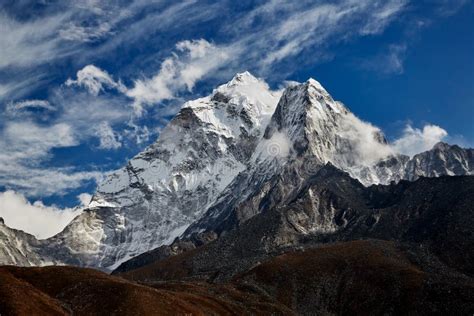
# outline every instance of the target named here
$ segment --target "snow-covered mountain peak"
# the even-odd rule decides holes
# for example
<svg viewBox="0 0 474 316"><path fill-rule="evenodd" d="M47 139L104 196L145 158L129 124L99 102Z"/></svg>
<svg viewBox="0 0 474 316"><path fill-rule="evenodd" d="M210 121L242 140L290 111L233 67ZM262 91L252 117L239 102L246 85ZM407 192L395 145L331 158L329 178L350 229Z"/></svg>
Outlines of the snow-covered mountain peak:
<svg viewBox="0 0 474 316"><path fill-rule="evenodd" d="M313 88L317 90L321 93L325 94L329 94L325 88L323 87L321 83L313 78L309 78L305 83L306 86L309 87Z"/></svg>
<svg viewBox="0 0 474 316"><path fill-rule="evenodd" d="M350 111L340 102L335 101L325 88L317 81L311 78L309 78L302 87L303 91L307 94L311 103L317 107L322 111L329 110L333 112L345 114Z"/></svg>
<svg viewBox="0 0 474 316"><path fill-rule="evenodd" d="M288 87L284 92L265 134L265 138L272 140L273 135L280 137L284 132L284 138L289 140L293 154L299 157L305 157L310 160L312 165L323 165L329 162L367 184L373 179L364 179L365 175L361 175L361 170L376 163L377 161L393 154L391 147L386 142L380 129L359 119L344 106L341 102L335 101L322 85L312 78L306 82Z"/></svg>
<svg viewBox="0 0 474 316"><path fill-rule="evenodd" d="M130 255L134 255L165 243L169 243L208 208L227 185L241 172L245 170L251 156L260 140L278 101L279 94L271 91L265 82L254 77L247 73L243 73L214 90L209 96L186 102L178 113L163 130L158 140L131 160L126 166L110 175L99 186L92 203L96 211L85 217L80 223L78 219L75 224L89 227L103 221L104 231L93 229L96 242L115 246L98 249L92 260L100 260L93 264L103 267L108 267L119 263ZM101 261L104 254L109 259Z"/></svg>
<svg viewBox="0 0 474 316"><path fill-rule="evenodd" d="M227 84L224 85L229 86L247 85L255 83L260 81L260 80L247 71L245 71L241 73L237 73Z"/></svg>
<svg viewBox="0 0 474 316"><path fill-rule="evenodd" d="M248 72L238 73L232 80L227 83L220 86L212 92L211 100L219 102L219 101L238 106L250 112L249 114L259 116L272 114L281 95L281 92L277 91L272 91L266 82L262 79L258 79Z"/></svg>
<svg viewBox="0 0 474 316"><path fill-rule="evenodd" d="M263 130L267 125L275 109L281 94L279 91L272 91L264 80L258 79L253 76L250 73L246 72L237 75L230 81L213 90L211 95L195 100L186 102L177 117L183 117L187 113L185 122L187 125L190 119L194 120L199 125L206 129L214 131L228 138L238 139L242 135L252 136L258 138L263 135ZM173 121L169 124L172 126L181 121Z"/></svg>
<svg viewBox="0 0 474 316"><path fill-rule="evenodd" d="M271 137L275 131L285 131L288 137L293 143L293 147L300 155L309 149L318 152L317 156L321 156L326 152L335 149L329 142L336 141L335 138L342 118L350 113L342 103L333 100L333 99L320 83L313 79L309 79L304 83L293 85L285 89L273 115L272 120L267 129L266 134L267 139Z"/></svg>
<svg viewBox="0 0 474 316"><path fill-rule="evenodd" d="M281 91L272 91L268 85L264 80L256 78L248 72L244 72L238 74L230 81L217 87L209 96L186 102L181 109L189 109L196 113L197 116L203 118L205 122L209 116L216 115L220 117L227 116L232 113L242 115L249 123L253 123L262 126L266 125L271 115L274 111L281 95ZM203 116L203 112L206 112Z"/></svg>

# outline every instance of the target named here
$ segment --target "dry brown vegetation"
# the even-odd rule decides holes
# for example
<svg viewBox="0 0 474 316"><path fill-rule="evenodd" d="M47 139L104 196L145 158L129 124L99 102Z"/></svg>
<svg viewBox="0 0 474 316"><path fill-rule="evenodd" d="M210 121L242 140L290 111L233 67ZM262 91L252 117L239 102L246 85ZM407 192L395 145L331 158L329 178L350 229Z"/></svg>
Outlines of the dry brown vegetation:
<svg viewBox="0 0 474 316"><path fill-rule="evenodd" d="M61 315L65 314L86 315L280 315L304 314L372 315L385 314L447 314L465 314L474 309L474 284L470 278L443 277L413 262L408 250L393 241L366 240L328 244L302 250L288 252L265 261L225 283L212 283L189 279L189 259L198 253L200 249L172 257L127 273L113 276L91 269L68 267L25 268L6 266L0 268L0 315Z"/></svg>
<svg viewBox="0 0 474 316"><path fill-rule="evenodd" d="M215 287L209 284L170 283L151 286L146 286L90 269L66 267L23 268L7 266L0 268L0 315L63 315L68 314L83 315L239 315L252 313L281 315L292 313L282 305L275 304L257 295L244 293L231 286L225 286Z"/></svg>

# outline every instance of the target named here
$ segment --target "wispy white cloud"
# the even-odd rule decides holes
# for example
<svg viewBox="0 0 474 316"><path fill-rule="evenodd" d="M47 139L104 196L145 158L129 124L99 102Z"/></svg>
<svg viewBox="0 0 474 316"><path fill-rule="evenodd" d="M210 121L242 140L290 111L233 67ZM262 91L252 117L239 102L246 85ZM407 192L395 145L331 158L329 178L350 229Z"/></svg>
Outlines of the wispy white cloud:
<svg viewBox="0 0 474 316"><path fill-rule="evenodd" d="M9 74L5 81L0 83L0 101L6 101L11 102L11 100L16 100L20 99L25 95L36 89L45 83L47 76L43 73L33 72L27 71L21 72L19 76L15 75L18 73L9 73Z"/></svg>
<svg viewBox="0 0 474 316"><path fill-rule="evenodd" d="M18 66L25 67L39 64L51 60L55 59L70 52L72 47L68 47L60 45L60 39L57 35L61 27L71 16L67 13L44 17L29 21L18 21L11 17L5 14L0 12L0 28L2 32L0 44L0 69L6 67Z"/></svg>
<svg viewBox="0 0 474 316"><path fill-rule="evenodd" d="M8 112L13 113L26 109L44 109L50 111L54 111L57 109L48 102L50 101L44 100L38 100L34 99L32 100L24 100L15 102L11 102L7 105L6 110Z"/></svg>
<svg viewBox="0 0 474 316"><path fill-rule="evenodd" d="M163 100L172 99L176 97L176 93L184 89L191 91L198 80L221 67L227 60L229 56L224 49L214 45L203 39L198 40L177 42L176 47L177 51L173 56L166 58L162 63L159 72L150 79L139 79L134 82L134 87L126 91L126 95L134 99L134 107L138 113L142 111L142 106L157 103Z"/></svg>
<svg viewBox="0 0 474 316"><path fill-rule="evenodd" d="M197 82L220 67L228 60L229 56L225 49L217 46L203 39L197 40L189 40L178 42L175 46L175 51L161 63L160 68L157 73L150 78L136 79L131 88L125 87L120 81L116 81L105 71L93 65L88 65L77 72L77 79L69 79L65 82L67 86L84 86L92 95L97 95L106 88L115 89L134 100L133 105L136 114L140 115L143 110L143 106L156 104L164 100L168 100L176 98L179 92L186 90L191 92Z"/></svg>
<svg viewBox="0 0 474 316"><path fill-rule="evenodd" d="M49 149L56 147L65 147L77 145L77 141L70 126L64 123L60 123L49 126L42 126L29 122L7 122L2 135L1 146L4 150L0 155L0 158L16 157L22 159L31 159L40 158L47 153Z"/></svg>
<svg viewBox="0 0 474 316"><path fill-rule="evenodd" d="M123 138L128 138L133 140L136 144L140 145L140 146L149 142L151 138L158 135L160 131L160 126L156 127L152 130L145 125L140 125L136 123L131 119L126 125L130 128L123 131ZM176 113L178 110L177 108L172 114ZM166 124L166 122L160 122L162 124ZM159 120L157 118L157 123Z"/></svg>
<svg viewBox="0 0 474 316"><path fill-rule="evenodd" d="M364 35L378 34L382 32L392 20L404 10L408 4L410 0L392 0L390 1L378 2L374 2L368 7L371 9L375 9L369 14L369 18L367 22L359 32ZM369 3L369 1L365 1L365 3Z"/></svg>
<svg viewBox="0 0 474 316"><path fill-rule="evenodd" d="M31 121L12 121L5 123L1 132L0 145L1 150L0 155L0 183L7 188L12 188L32 196L45 196L64 193L66 190L80 187L85 181L98 180L102 177L102 172L90 171L77 171L72 168L42 167L41 164L49 159L53 148L61 148L74 146L80 143L72 127L65 123L59 123L48 126L43 126Z"/></svg>
<svg viewBox="0 0 474 316"><path fill-rule="evenodd" d="M92 182L98 182L102 180L104 173L97 171L77 171L73 168L65 168L43 167L20 163L13 161L9 161L0 167L0 182L7 188L14 189L29 197L43 197L55 195L62 195L79 188L88 183Z"/></svg>
<svg viewBox="0 0 474 316"><path fill-rule="evenodd" d="M444 16L450 16L456 13L463 7L471 1L469 0L438 0L436 4L436 10L439 15Z"/></svg>
<svg viewBox="0 0 474 316"><path fill-rule="evenodd" d="M0 12L0 27L2 31L0 45L0 69L7 67L26 67L39 65L52 61L56 61L65 57L76 56L92 50L86 45L92 42L103 39L113 34L113 28L123 20L137 14L146 4L137 5L138 1L132 1L127 4L110 1L66 1L55 5L58 10L51 10L51 14L38 14L28 19L19 19L7 14L5 9ZM25 5L18 8L20 10L34 10L31 5Z"/></svg>
<svg viewBox="0 0 474 316"><path fill-rule="evenodd" d="M194 26L221 16L227 5L226 1L216 2L212 4L190 0L170 2L160 1L134 0L127 7L114 12L113 17L113 21L107 22L115 25L126 24L126 27L120 29L116 32L106 41L93 50L85 54L86 58L96 54L106 54L116 49L125 45L134 47L140 44L144 38L148 39L154 36L160 36L164 34L179 34L186 30L192 29ZM140 14L140 18L133 18Z"/></svg>
<svg viewBox="0 0 474 316"><path fill-rule="evenodd" d="M96 26L84 26L78 25L73 22L69 22L67 26L59 31L60 37L68 41L85 42L85 43L94 42L103 38L111 34L111 25L107 22L102 23Z"/></svg>
<svg viewBox="0 0 474 316"><path fill-rule="evenodd" d="M406 55L407 46L404 42L400 44L393 44L389 45L386 49L374 57L363 61L359 63L360 67L368 70L377 72L381 74L389 75L396 74L403 74L404 70L404 63Z"/></svg>
<svg viewBox="0 0 474 316"><path fill-rule="evenodd" d="M92 134L90 126L95 126L106 120L111 125L126 122L130 116L130 107L125 98L120 96L114 96L109 94L105 94L96 96L84 91L79 91L75 89L62 88L55 91L50 97L51 103L56 105L59 109L60 115L56 120L66 123L73 127L78 137L83 136L88 137Z"/></svg>
<svg viewBox="0 0 474 316"><path fill-rule="evenodd" d="M381 33L393 20L405 10L407 1L391 0L385 2L368 0L361 1L347 0L335 3L307 1L290 2L278 0L272 0L264 3L226 26L225 31L233 35L228 43L229 50L233 52L234 67L241 67L245 65L250 69L266 74L274 73L273 69L282 63L286 65L283 69L279 69L278 73L285 76L285 70L291 72L291 57L295 58L293 63L304 62L310 64L315 64L332 57L334 53L331 49L333 45L356 37L373 35ZM304 59L296 59L303 51L308 56ZM261 52L265 52L263 59Z"/></svg>
<svg viewBox="0 0 474 316"><path fill-rule="evenodd" d="M62 231L67 224L83 211L80 209L59 209L55 207L46 206L40 201L31 203L21 194L10 190L5 192L0 192L0 215L4 220L6 225L12 228L22 230L35 236L40 239L44 239L52 236Z"/></svg>
<svg viewBox="0 0 474 316"><path fill-rule="evenodd" d="M400 74L404 72L404 67L403 63L405 58L407 47L404 43L399 45L393 45L389 46L389 52L386 57L386 62L381 64L381 66L385 68L385 72L389 72L393 73Z"/></svg>

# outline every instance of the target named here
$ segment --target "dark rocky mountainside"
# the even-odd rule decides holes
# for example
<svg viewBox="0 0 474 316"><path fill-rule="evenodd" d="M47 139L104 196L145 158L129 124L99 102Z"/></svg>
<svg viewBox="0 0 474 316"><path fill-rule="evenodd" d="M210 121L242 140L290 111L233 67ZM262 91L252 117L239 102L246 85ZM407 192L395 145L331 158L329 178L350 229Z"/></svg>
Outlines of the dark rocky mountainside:
<svg viewBox="0 0 474 316"><path fill-rule="evenodd" d="M164 246L130 260L119 267L115 273L136 269L148 264L182 252L192 268L189 276L204 279L229 279L236 273L244 271L262 260L277 253L290 249L310 246L315 244L369 238L395 241L418 245L426 248L448 265L469 275L473 275L474 237L472 230L474 223L474 177L462 176L456 177L422 178L414 182L402 181L397 184L366 187L331 165L327 165L306 181L302 188L293 193L292 200L286 205L265 210L251 218L236 229L226 232L219 237L215 234L209 234L209 240L217 239L207 244L203 237L178 240L169 246ZM270 189L268 196L273 196Z"/></svg>
<svg viewBox="0 0 474 316"><path fill-rule="evenodd" d="M231 230L199 236L199 239L183 239L135 258L122 265L112 276L91 269L67 267L24 268L8 266L0 267L0 314L5 315L88 315L93 314L126 315L146 314L161 315L348 315L398 315L402 314L431 315L471 315L474 311L474 256L473 213L474 176L421 178L414 182L402 181L397 184L365 187L329 163L308 179L300 188L289 194L292 198L283 206L270 208L257 214Z"/></svg>
<svg viewBox="0 0 474 316"><path fill-rule="evenodd" d="M39 240L0 221L0 263L19 266L72 265L114 271L112 276L94 270L68 267L23 268L8 266L0 268L0 314L134 314L253 315L257 314L352 315L447 314L474 315L474 149L439 143L429 150L410 157L400 154L394 145L388 143L380 129L359 119L314 80L289 85L284 91L271 91L266 83L244 72L213 91L209 96L187 102L162 132L158 140L136 156L124 167L110 174L100 185L90 204L62 232L48 239Z"/></svg>
<svg viewBox="0 0 474 316"><path fill-rule="evenodd" d="M474 222L474 177L464 176L455 177L421 178L414 182L404 181L386 186L380 185L366 187L331 165L327 165L306 181L302 188L295 191L287 205L268 209L256 215L232 230L198 239L178 240L170 246L162 247L133 259L121 266L115 273L125 278L149 284L167 281L205 282L212 284L244 284L259 291L300 314L375 314L441 314L468 315L474 311L474 235L472 229Z"/></svg>
<svg viewBox="0 0 474 316"><path fill-rule="evenodd" d="M299 251L292 251L263 262L235 279L241 284L250 285L264 292L301 315L466 315L472 314L474 310L474 284L472 279L458 273L437 268L433 269L420 250L402 246L394 242L367 240L331 244Z"/></svg>

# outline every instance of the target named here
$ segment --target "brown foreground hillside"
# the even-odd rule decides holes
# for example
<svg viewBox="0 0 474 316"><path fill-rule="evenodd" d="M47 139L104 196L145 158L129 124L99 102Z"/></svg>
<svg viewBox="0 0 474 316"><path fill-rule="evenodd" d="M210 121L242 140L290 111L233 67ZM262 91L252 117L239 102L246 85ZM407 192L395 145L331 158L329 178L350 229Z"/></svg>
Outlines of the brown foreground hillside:
<svg viewBox="0 0 474 316"><path fill-rule="evenodd" d="M413 249L406 249L391 242L369 240L330 244L304 250L285 253L260 264L224 283L204 282L187 276L186 256L178 256L117 276L111 276L95 270L71 267L22 268L9 266L0 267L0 315L229 315L351 314L355 315L372 314L471 314L474 310L474 283L470 277L450 271L434 271L423 263L420 255L413 255Z"/></svg>
<svg viewBox="0 0 474 316"><path fill-rule="evenodd" d="M203 283L191 283L171 282L155 288L128 281L119 277L110 276L104 273L90 269L66 267L21 268L8 266L0 267L0 315L160 315L182 315L186 314L199 315L217 314L222 315L263 314L272 314L276 315L291 314L290 310L282 305L273 304L267 299L258 295L241 291L231 285L214 286Z"/></svg>

